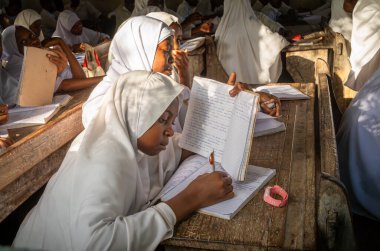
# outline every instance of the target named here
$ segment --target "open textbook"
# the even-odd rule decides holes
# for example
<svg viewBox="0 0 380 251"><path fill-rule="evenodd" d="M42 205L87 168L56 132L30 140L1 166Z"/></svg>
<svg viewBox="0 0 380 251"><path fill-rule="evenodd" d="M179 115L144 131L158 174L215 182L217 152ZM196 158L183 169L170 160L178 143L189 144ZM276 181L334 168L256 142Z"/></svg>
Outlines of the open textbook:
<svg viewBox="0 0 380 251"><path fill-rule="evenodd" d="M260 190L275 174L277 170L273 169L265 168L249 165L247 171L247 176L245 181L233 181L234 195L232 199L221 202L211 206L200 209L199 212L225 219L230 219L234 217ZM182 163L162 190L160 194L161 201L167 201L182 191L197 177L202 174L211 172L211 168L207 158L197 155L188 158ZM220 164L216 163L216 171L224 171Z"/></svg>
<svg viewBox="0 0 380 251"><path fill-rule="evenodd" d="M0 130L3 129L9 129L20 128L28 126L39 125L44 124L50 120L59 110L61 107L66 105L72 98L71 96L67 95L58 95L53 97L53 104L43 106L27 107L16 107L8 110L8 122L0 126Z"/></svg>
<svg viewBox="0 0 380 251"><path fill-rule="evenodd" d="M35 106L39 106L51 104L54 92L57 73L57 66L48 60L47 54L55 54L43 49L32 47L24 47L24 58L20 77L18 101L17 104L23 107Z"/></svg>
<svg viewBox="0 0 380 251"><path fill-rule="evenodd" d="M229 91L234 87L214 80L198 77L194 77L190 99L181 139L179 143L181 147L205 157L208 157L213 150L215 153L215 161L220 163L223 167L232 177L235 180L243 181L245 177L253 138L256 114L257 114L259 96L251 92L241 92L235 97L230 96Z"/></svg>
<svg viewBox="0 0 380 251"><path fill-rule="evenodd" d="M272 85L274 86L268 85L264 85L266 86L261 86L254 89L256 91L262 92L266 92L273 95L277 97L281 100L294 100L305 99L309 99L309 96L308 96L297 89L289 85Z"/></svg>

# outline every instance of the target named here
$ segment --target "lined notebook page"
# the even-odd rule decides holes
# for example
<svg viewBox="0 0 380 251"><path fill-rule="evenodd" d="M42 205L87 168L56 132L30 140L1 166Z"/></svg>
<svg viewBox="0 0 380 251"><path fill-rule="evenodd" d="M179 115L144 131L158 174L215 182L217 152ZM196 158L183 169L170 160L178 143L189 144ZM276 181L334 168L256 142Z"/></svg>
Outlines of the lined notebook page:
<svg viewBox="0 0 380 251"><path fill-rule="evenodd" d="M221 218L226 219L230 219L237 214L238 211L245 206L275 174L277 172L273 169L265 168L254 166L248 166L246 180L242 182L233 181L233 184L235 196L230 200L224 201L208 207L200 209L199 212ZM160 196L163 201L169 200L182 191L196 178L200 175L206 173L211 172L211 168L207 158L197 155L189 158L181 164L176 172L162 190ZM218 164L216 164L216 170L223 171L222 167Z"/></svg>
<svg viewBox="0 0 380 251"><path fill-rule="evenodd" d="M230 97L228 93L232 88L232 86L221 84L213 80L195 77L193 83L189 104L181 139L179 144L183 148L203 156L207 158L214 149L215 153L215 160L220 163L223 155L227 135L230 124L231 117L234 106L235 98Z"/></svg>
<svg viewBox="0 0 380 251"><path fill-rule="evenodd" d="M248 163L249 154L251 149L255 119L255 115L257 114L259 97L260 96L245 92L240 92L238 96L236 97L231 120L224 149L224 152L221 163L222 167L229 173L238 180L244 180Z"/></svg>

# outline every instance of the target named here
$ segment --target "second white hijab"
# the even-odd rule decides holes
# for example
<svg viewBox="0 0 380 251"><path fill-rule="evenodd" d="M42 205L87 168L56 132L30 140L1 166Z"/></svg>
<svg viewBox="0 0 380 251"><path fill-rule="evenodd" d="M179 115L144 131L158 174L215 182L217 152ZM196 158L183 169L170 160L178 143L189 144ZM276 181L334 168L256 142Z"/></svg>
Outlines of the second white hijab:
<svg viewBox="0 0 380 251"><path fill-rule="evenodd" d="M153 65L156 49L159 43L172 35L171 29L164 23L156 19L144 16L139 16L128 19L119 29L112 40L109 52L109 58L110 66L106 74L106 76L95 88L86 102L83 106L82 122L86 128L91 119L96 113L104 95L117 79L121 75L128 72L136 70L142 70L151 71Z"/></svg>

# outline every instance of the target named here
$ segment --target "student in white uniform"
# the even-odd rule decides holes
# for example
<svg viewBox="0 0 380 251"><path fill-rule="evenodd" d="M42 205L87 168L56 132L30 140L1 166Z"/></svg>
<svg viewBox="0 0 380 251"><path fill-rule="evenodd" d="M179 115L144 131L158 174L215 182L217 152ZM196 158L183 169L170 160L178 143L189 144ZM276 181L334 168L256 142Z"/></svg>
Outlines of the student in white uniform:
<svg viewBox="0 0 380 251"><path fill-rule="evenodd" d="M56 9L53 2L50 0L40 0L41 10L40 14L41 16L41 26L43 33L46 38L51 38L56 28L57 22L57 17L55 14Z"/></svg>
<svg viewBox="0 0 380 251"><path fill-rule="evenodd" d="M38 204L28 215L21 226L14 241L15 247L26 247L34 249L59 250L155 250L159 243L173 235L174 225L199 208L234 197L230 178L225 173L215 172L200 176L178 195L167 202L159 202L158 194L182 160L191 154L178 147L179 135L173 135L171 124L177 115L179 102L177 97L181 92L183 87L170 78L161 74L143 71L134 71L121 76L107 92L98 113L90 125L75 139L58 171L49 182Z"/></svg>
<svg viewBox="0 0 380 251"><path fill-rule="evenodd" d="M124 0L124 3L120 5L113 11L108 14L108 18L110 18L115 17L116 25L116 29L126 20L131 17L131 15L135 7L135 5L134 0Z"/></svg>
<svg viewBox="0 0 380 251"><path fill-rule="evenodd" d="M351 40L351 51L350 60L352 68L346 84L349 87L354 90L359 91L368 80L380 67L380 1L376 0L359 0L354 8L352 17L353 19L353 24ZM346 2L357 2L354 0L354 1L346 0Z"/></svg>
<svg viewBox="0 0 380 251"><path fill-rule="evenodd" d="M70 50L61 39L54 39L45 44L46 48L53 46L55 48L49 49L57 54L57 56L49 56L50 61L56 65L58 71L55 86L55 91L69 91L82 89L99 83L102 78L101 77L91 78L86 78L81 67ZM21 26L11 26L4 30L2 34L3 38L2 42L4 51L2 59L6 62L5 69L7 73L18 81L21 73L23 61L24 46L29 46L41 48L41 43L37 36L31 31Z"/></svg>
<svg viewBox="0 0 380 251"><path fill-rule="evenodd" d="M70 10L76 13L80 20L96 20L100 17L102 13L90 2L86 0L70 0L68 4L65 7L65 9Z"/></svg>
<svg viewBox="0 0 380 251"><path fill-rule="evenodd" d="M3 67L1 67L0 70L0 104L5 104L9 107L11 107L16 104L17 100L18 90L18 81L14 78L9 75ZM2 42L0 45L0 57L1 55L3 50L2 49ZM2 38L0 35L0 40L2 40Z"/></svg>
<svg viewBox="0 0 380 251"><path fill-rule="evenodd" d="M109 40L109 36L103 33L99 32L83 27L81 22L77 15L73 12L69 10L65 10L59 14L57 25L55 32L53 33L53 37L58 37L62 39L65 43L71 47L74 52L79 52L83 51L83 43L86 43L95 46L101 43Z"/></svg>
<svg viewBox="0 0 380 251"><path fill-rule="evenodd" d="M155 71L170 75L172 71L171 64L167 68L159 69L153 68L156 53L165 54L167 62L173 63L173 59L171 55L171 45L168 41L172 35L171 29L161 21L145 16L138 16L129 19L121 26L115 35L111 43L108 57L110 65L105 77L93 91L83 107L82 120L84 127L87 127L89 123L96 113L103 99L104 95L107 91L121 75L127 72L138 70Z"/></svg>
<svg viewBox="0 0 380 251"><path fill-rule="evenodd" d="M224 0L224 14L216 32L215 37L217 44L217 55L223 67L227 74L233 72L237 72L237 81L252 84L260 84L277 81L282 72L281 51L288 43L283 37L278 34L273 32L258 20L250 4L250 0Z"/></svg>
<svg viewBox="0 0 380 251"><path fill-rule="evenodd" d="M33 32L39 36L40 41L44 41L44 36L42 32L41 25L41 16L35 11L31 9L27 9L22 11L17 15L17 16L14 23L14 26L20 26L32 31Z"/></svg>
<svg viewBox="0 0 380 251"><path fill-rule="evenodd" d="M340 176L348 191L348 196L353 212L365 217L380 221L380 159L380 135L379 131L380 119L379 106L380 108L380 70L377 70L357 94L348 107L343 116L337 135L337 140Z"/></svg>

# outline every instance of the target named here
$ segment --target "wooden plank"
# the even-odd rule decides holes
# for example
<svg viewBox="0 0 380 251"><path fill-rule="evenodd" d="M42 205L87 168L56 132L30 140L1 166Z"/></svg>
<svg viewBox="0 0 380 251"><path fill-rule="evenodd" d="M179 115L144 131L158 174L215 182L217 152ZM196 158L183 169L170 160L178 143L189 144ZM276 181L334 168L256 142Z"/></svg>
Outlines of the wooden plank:
<svg viewBox="0 0 380 251"><path fill-rule="evenodd" d="M276 177L270 181L270 185L278 184L289 191L290 195L288 206L281 208L273 208L262 201L263 191L262 189L232 220L228 221L206 215L195 213L176 227L174 237L163 243L173 249L180 246L180 250L188 248L195 248L211 250L281 250L285 249L300 250L316 250L315 196L314 141L314 84L294 84L313 97L309 100L303 101L285 101L282 108L283 114L281 119L287 124L286 132L255 138L251 151L250 163L260 166L277 169ZM299 132L299 136L294 135Z"/></svg>
<svg viewBox="0 0 380 251"><path fill-rule="evenodd" d="M228 78L228 76L220 62L218 58L216 49L216 45L213 38L208 36L207 35L205 43L206 49L206 77L212 79L225 83L227 82Z"/></svg>
<svg viewBox="0 0 380 251"><path fill-rule="evenodd" d="M88 89L71 93L73 100L56 115L45 125L39 128L34 132L24 137L8 148L6 152L0 156L0 221L4 219L8 214L23 202L35 191L42 187L58 167L65 155L66 149L65 145L81 132L83 129L81 117L81 108L82 104L88 97L93 88Z"/></svg>

